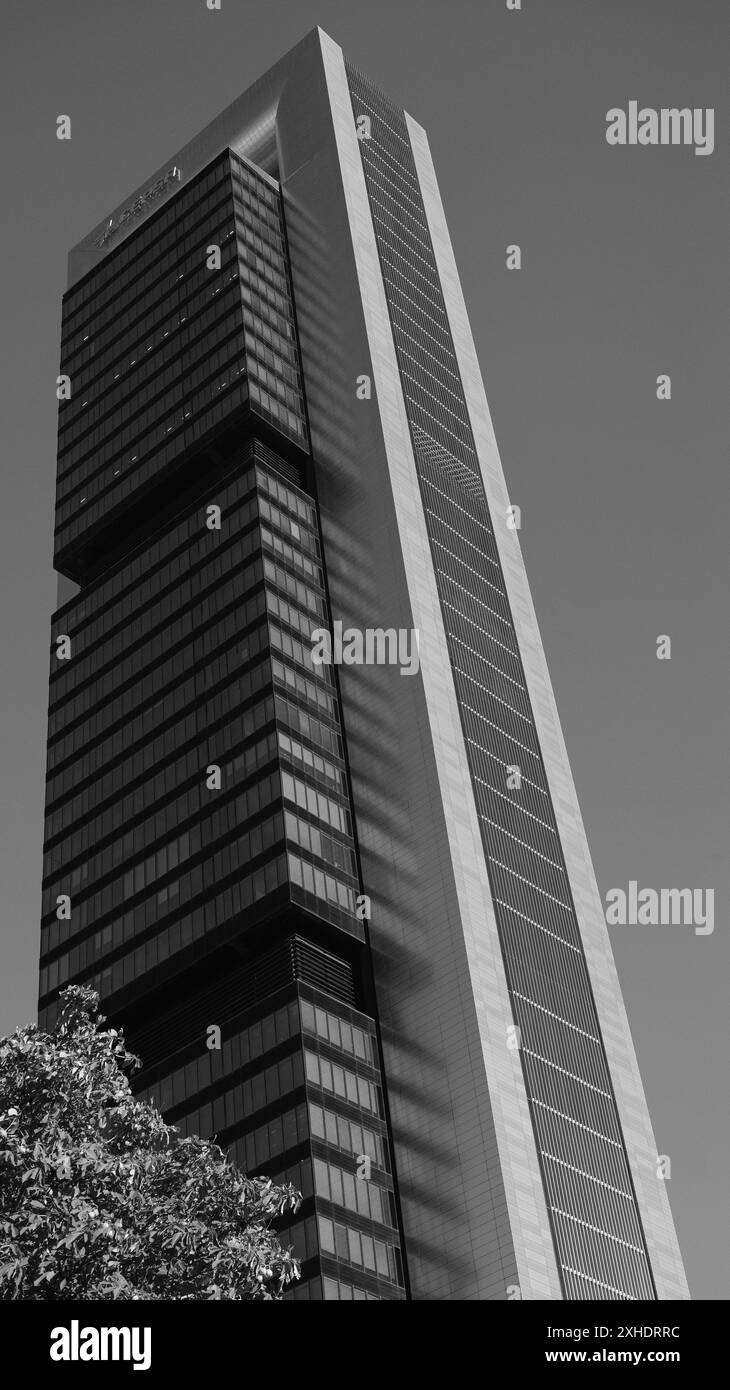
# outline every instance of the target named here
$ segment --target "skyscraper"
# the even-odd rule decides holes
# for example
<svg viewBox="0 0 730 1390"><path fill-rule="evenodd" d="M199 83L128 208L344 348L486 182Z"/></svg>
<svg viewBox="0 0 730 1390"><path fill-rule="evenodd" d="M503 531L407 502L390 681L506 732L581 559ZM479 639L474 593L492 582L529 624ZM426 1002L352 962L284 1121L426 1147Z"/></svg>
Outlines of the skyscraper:
<svg viewBox="0 0 730 1390"><path fill-rule="evenodd" d="M53 1020L58 990L70 981L92 982L145 1061L136 1086L187 1132L215 1135L245 1169L292 1180L306 1199L288 1234L305 1264L295 1297L318 1299L650 1299L688 1296L664 1186L425 134L315 30L72 250L63 312L55 550L60 589L51 652L40 1020ZM318 663L312 635L336 624L359 634L417 634L418 669L387 661Z"/></svg>

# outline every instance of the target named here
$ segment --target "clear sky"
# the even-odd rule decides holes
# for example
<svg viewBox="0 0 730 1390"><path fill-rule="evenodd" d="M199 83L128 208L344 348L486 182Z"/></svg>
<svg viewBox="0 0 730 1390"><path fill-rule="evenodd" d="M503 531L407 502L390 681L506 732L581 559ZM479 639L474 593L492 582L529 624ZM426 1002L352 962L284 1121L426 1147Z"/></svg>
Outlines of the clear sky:
<svg viewBox="0 0 730 1390"><path fill-rule="evenodd" d="M659 1150L671 1158L670 1197L693 1296L725 1300L730 1294L727 1224L730 1109L728 1102L728 565L728 122L729 12L724 0L525 0L519 13L494 0L222 0L221 12L207 11L205 0L4 0L0 84L3 185L2 434L0 641L2 645L0 1035L35 1016L50 614L56 599L51 557L60 304L68 249L317 23L428 131L511 496L522 509L522 545L602 897L628 885L715 891L715 930L701 937L690 926L614 927L611 934ZM605 112L632 100L646 106L715 108L715 152L698 158L691 148L609 148ZM505 247L522 246L523 270L506 271ZM72 141L54 138L58 114L72 116ZM671 374L672 401L656 401L656 377ZM672 636L671 661L655 659L659 634Z"/></svg>

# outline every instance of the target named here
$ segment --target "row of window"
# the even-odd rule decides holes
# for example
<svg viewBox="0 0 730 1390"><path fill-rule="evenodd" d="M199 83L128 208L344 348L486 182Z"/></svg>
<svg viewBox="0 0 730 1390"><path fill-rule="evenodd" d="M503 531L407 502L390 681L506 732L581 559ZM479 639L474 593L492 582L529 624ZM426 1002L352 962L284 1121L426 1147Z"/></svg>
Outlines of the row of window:
<svg viewBox="0 0 730 1390"><path fill-rule="evenodd" d="M245 833L177 879L166 883L135 907L135 926L140 925L142 911L145 928L151 926L186 904L203 891L211 877L217 882L239 869L246 869L252 859L269 850L283 838L282 816L278 813ZM72 921L74 935L127 900L120 891L123 880L119 880L88 896L81 903L72 902ZM74 947L71 952L60 958L60 981L95 962L104 952L102 941L110 923ZM154 872L144 887L157 880ZM146 864L156 864L157 857L153 856ZM278 885L272 881L272 889Z"/></svg>
<svg viewBox="0 0 730 1390"><path fill-rule="evenodd" d="M302 860L292 853L288 852L290 882L305 892L313 895L350 915L355 915L357 895L351 887L330 875Z"/></svg>
<svg viewBox="0 0 730 1390"><path fill-rule="evenodd" d="M293 308L280 204L275 210L280 223L273 234L245 205L237 213L236 222L242 254L239 264L245 327L249 326L247 310L253 309L259 318L277 331L280 342L273 347L295 342ZM257 356L247 355L247 364L250 377L250 398L252 407L264 413L274 425L302 444L307 438L303 395L298 357L291 358L293 375L279 371L274 361L269 363ZM246 201L246 190L237 180L234 173L234 199L239 195L243 205ZM255 344L251 341L250 348L255 352Z"/></svg>
<svg viewBox="0 0 730 1390"><path fill-rule="evenodd" d="M221 395L206 407L204 399L199 402L200 414L193 418L192 411L185 411L182 420L173 421L162 433L153 453L135 467L133 473L122 472L114 487L96 502L92 502L64 523L59 522L55 529L57 554L61 552L117 504L137 490L143 481L153 475L158 476L186 450L191 448L249 400L247 384L242 379L237 382L235 372L225 388L221 382L213 383L213 397L219 388ZM174 435L168 443L160 442L174 431ZM109 503L112 495L115 503Z"/></svg>
<svg viewBox="0 0 730 1390"><path fill-rule="evenodd" d="M288 409L293 412L298 424L304 429L304 401L301 392L291 387L288 383L285 376L268 367L261 361L254 342L247 341L246 365L251 384L256 384L262 395L266 390L274 395L280 408Z"/></svg>
<svg viewBox="0 0 730 1390"><path fill-rule="evenodd" d="M163 1112L201 1093L222 1077L230 1075L300 1033L299 1007L296 1000L221 1039L221 1049L204 1049L199 1056L137 1093L137 1098L141 1100L155 1099Z"/></svg>
<svg viewBox="0 0 730 1390"><path fill-rule="evenodd" d="M327 612L324 597L306 585L283 567L264 557L263 570L267 582L285 593L299 605L303 610L315 614L322 624L326 622Z"/></svg>
<svg viewBox="0 0 730 1390"><path fill-rule="evenodd" d="M324 587L323 569L311 561L298 549L290 545L277 534L262 525L261 530L262 542L271 550L294 568L299 570L322 588Z"/></svg>
<svg viewBox="0 0 730 1390"><path fill-rule="evenodd" d="M220 881L240 868L245 868L251 860L272 847L283 839L283 817L278 813L273 817L254 827L248 832L223 847L207 860L207 864L212 865L212 873L215 880Z"/></svg>
<svg viewBox="0 0 730 1390"><path fill-rule="evenodd" d="M152 584L160 567L169 558L172 566L182 566L182 570L171 568L170 578L185 570L190 544L201 538L201 503L196 503L194 509L168 529L160 533L151 541L140 547L122 563L59 610L58 619L63 615L65 623L73 616L73 630L80 626L88 612L94 614L123 592L137 593L139 585ZM249 467L243 475L237 474L228 483L224 480L214 500L220 505L223 513L246 502L253 483L253 470Z"/></svg>
<svg viewBox="0 0 730 1390"><path fill-rule="evenodd" d="M245 376L242 347L239 335L234 335L223 348L210 355L200 367L189 373L178 385L137 416L132 425L119 429L111 436L108 448L101 442L92 455L95 467L91 475L85 462L69 475L63 486L63 495L67 500L57 497L56 524L58 529L82 505L88 503L89 516L93 509L93 499L108 496L114 489L118 478L121 491L125 482L132 480L135 486L148 474L149 456L171 435L176 435L235 384ZM235 323L235 305L231 304L231 325Z"/></svg>
<svg viewBox="0 0 730 1390"><path fill-rule="evenodd" d="M116 836L111 863L141 851L146 841L140 826L134 832L122 832L127 822L145 808L147 798L136 796L145 789L138 787L124 795L119 794L143 773L160 768L171 749L182 747L196 738L202 717L191 713L180 723L146 744L119 769L118 798L86 823L75 824L70 834L59 840L44 858L44 877L69 860L88 851L90 846L112 834ZM202 805L199 786L196 782L175 800L156 811L155 833L159 836L183 820L194 815ZM273 719L273 702L268 697L245 714L231 720L229 739L228 728L219 735L236 747ZM254 769L276 755L277 739L272 733L244 752L244 767ZM106 788L96 785L97 799L100 803L114 786L110 773L103 778ZM219 713L214 703L206 701L202 719ZM204 769L209 763L206 750L199 750L199 768ZM181 772L187 771L187 752L178 764ZM47 825L47 839L51 838L52 830Z"/></svg>
<svg viewBox="0 0 730 1390"><path fill-rule="evenodd" d="M276 306L269 300L264 282L251 274L239 259L239 274L240 296L243 308L243 317L244 329L255 337L262 339L284 355L289 356L288 349L296 344L296 335L292 315L288 309L283 315Z"/></svg>
<svg viewBox="0 0 730 1390"><path fill-rule="evenodd" d="M258 1168L309 1138L309 1132L306 1103L295 1108L254 1129L237 1140L228 1148L229 1155L238 1168L247 1175L255 1174Z"/></svg>
<svg viewBox="0 0 730 1390"><path fill-rule="evenodd" d="M334 784L337 791L344 796L348 795L344 771L337 767L319 754L302 744L297 740L280 731L278 735L278 745L281 753L294 762L300 763L306 774L326 780Z"/></svg>
<svg viewBox="0 0 730 1390"><path fill-rule="evenodd" d="M181 862L199 852L203 845L212 846L219 837L240 826L281 794L279 778L275 773L258 781L233 798L228 789L228 800L219 806L214 800L226 790L217 793L202 786L203 770L198 770L199 785L172 801L105 848L70 871L66 869L61 879L43 891L43 913L51 911L60 892L73 892L82 882L102 880L117 864L128 861L149 846L155 846L155 854L128 869L123 879L123 897L129 897L176 867ZM276 741L273 733L247 749L234 760L233 771L240 771L245 779L276 757ZM125 798L130 820L146 809L145 787L138 787ZM160 836L185 820L186 816L195 815L199 818L180 836L163 845L159 844ZM48 856L56 872L67 863L69 846L61 844ZM88 842L88 826L76 834ZM74 908L75 931L82 925ZM122 893L115 891L111 902L122 900ZM185 765L192 754L174 766ZM120 885L122 880L116 878L111 886Z"/></svg>
<svg viewBox="0 0 730 1390"><path fill-rule="evenodd" d="M295 1051L291 1055L271 1064L263 1070L229 1088L221 1095L202 1105L195 1105L196 1096L184 1097L183 1102L186 1106L184 1120L179 1118L174 1121L189 1134L198 1134L205 1138L242 1123L258 1111L276 1102L304 1084L304 1078L301 1051ZM149 1100L160 1107L160 1087L150 1087Z"/></svg>
<svg viewBox="0 0 730 1390"><path fill-rule="evenodd" d="M332 1062L305 1048L305 1060L307 1081L334 1095L379 1117L382 1117L382 1099L380 1087L373 1082L347 1068Z"/></svg>
<svg viewBox="0 0 730 1390"><path fill-rule="evenodd" d="M253 243L263 253L273 254L277 262L283 260L285 249L280 191L275 181L267 182L268 177L257 167L238 162L238 156L233 156L231 170L232 186L237 207Z"/></svg>
<svg viewBox="0 0 730 1390"><path fill-rule="evenodd" d="M112 632L118 633L129 623L131 606L139 614L145 614L147 623L172 616L182 606L202 597L235 572L243 593L262 582L264 571L259 554L251 557L258 549L255 529L241 536L236 530L253 519L243 507L240 515L226 516L226 531L216 540L214 553L210 554L211 538L200 517L197 537L172 561L164 565L143 582L132 587L122 598L109 602L106 607L97 606L93 616L86 622L69 623L71 612L57 617L53 624L54 637L62 631L72 638L72 667L76 666L80 653L99 649L98 645ZM54 703L63 689L63 676L74 674L60 663L51 672L51 691ZM52 732L59 726L55 722Z"/></svg>
<svg viewBox="0 0 730 1390"><path fill-rule="evenodd" d="M311 613L304 613L273 591L267 588L266 593L266 604L268 612L280 621L297 631L304 639L306 644L305 651L311 646L311 639L313 628L317 626L317 618L313 619ZM319 625L326 621L323 614L319 616Z"/></svg>
<svg viewBox="0 0 730 1390"><path fill-rule="evenodd" d="M120 290L131 281L135 281L146 268L151 256L161 256L167 253L169 247L197 218L209 216L211 207L217 206L222 189L230 190L231 184L228 160L224 157L177 192L164 207L109 254L97 270L90 273L64 295L64 323L70 332L72 325L79 332L86 319L99 314L105 303L104 294L110 304L116 303Z"/></svg>
<svg viewBox="0 0 730 1390"><path fill-rule="evenodd" d="M311 815L323 821L342 834L352 837L352 827L350 815L346 808L313 787L287 772L282 771L283 796Z"/></svg>
<svg viewBox="0 0 730 1390"><path fill-rule="evenodd" d="M269 495L281 506L292 512L316 534L318 530L316 512L313 504L288 486L281 480L257 465L255 469L257 486Z"/></svg>
<svg viewBox="0 0 730 1390"><path fill-rule="evenodd" d="M259 652L268 649L268 629L264 623L241 639L241 618L235 609L225 614L212 625L197 628L186 619L175 625L179 639L187 633L189 640L182 646L178 646L167 659L155 658L154 644L148 644L145 653L148 666L136 674L135 684L126 686L119 702L107 699L114 688L119 686L119 671L112 666L79 693L68 706L76 719L100 704L101 728L115 723L120 714L131 707L129 701L124 699L132 691L137 694L137 707L152 695L159 697L166 685L185 675L205 656L217 654L236 643L235 651L239 661L248 661ZM263 594L259 594L249 601L251 607L246 610L251 622L266 611ZM87 737L100 733L99 724L93 730L87 725Z"/></svg>
<svg viewBox="0 0 730 1390"><path fill-rule="evenodd" d="M206 934L232 921L256 902L274 891L289 880L286 856L280 856L244 878L238 880L201 906L181 917L126 955L84 981L105 997L140 977ZM59 960L41 969L41 996L59 986ZM131 921L137 931L145 930L149 923L136 912L125 915L125 924ZM70 972L72 977L84 969L85 963L79 952Z"/></svg>
<svg viewBox="0 0 730 1390"><path fill-rule="evenodd" d="M105 353L97 353L97 343L85 367L75 368L65 361L66 372L71 377L72 393L59 416L59 460L72 444L126 401L134 409L152 394L158 394L161 373L200 361L211 348L220 345L220 331L214 326L226 311L225 296L212 302L208 293L198 295L197 312L191 312L191 301L186 305L188 312L181 316L179 297L176 291L174 312L167 320L161 319L158 307L145 332L140 332L133 344L116 341ZM209 290L214 276L223 284L232 283L237 277L236 250L225 227L212 232L211 242L221 245L221 266L215 273L206 268L203 253L198 253L186 281L186 291L191 292L196 276L202 289ZM150 339L153 346L151 353L147 351Z"/></svg>
<svg viewBox="0 0 730 1390"><path fill-rule="evenodd" d="M206 222L203 245L196 247L192 238L185 238L185 244L192 248L192 262L186 271L179 268L179 259L174 265L168 285L158 279L124 312L119 312L106 323L100 315L88 326L86 336L70 351L62 344L64 369L71 376L74 389L70 400L64 402L62 423L75 419L94 396L104 405L104 396L119 380L123 384L116 391L125 392L128 372L137 377L134 369L144 362L149 374L156 371L160 347L170 347L169 338L188 344L190 328L195 336L208 317L202 314L211 300L208 292L213 274L221 276L227 283L239 277L235 242L235 226L229 203L222 203L213 222ZM212 241L221 247L221 267L212 273L205 264L205 246ZM185 249L181 240L178 250Z"/></svg>
<svg viewBox="0 0 730 1390"><path fill-rule="evenodd" d="M239 257L246 268L252 283L259 285L274 306L284 315L290 315L291 305L283 246L275 245L273 238L266 242L256 233L255 226L241 214L240 209L236 207L236 224L239 237Z"/></svg>
<svg viewBox="0 0 730 1390"><path fill-rule="evenodd" d="M235 607L241 630L262 615L267 607L265 593L259 592L244 600L261 568L254 564L236 572L225 569L217 583L210 582L193 596L189 582L160 599L142 611L128 612L126 622L90 650L81 654L72 652L72 659L59 662L57 680L51 683L50 695L55 706L66 699L93 676L97 677L110 666L118 667L120 649L124 648L127 670L137 674L163 660L167 653L191 633L199 631L203 634L212 620L219 621Z"/></svg>
<svg viewBox="0 0 730 1390"><path fill-rule="evenodd" d="M318 1214L317 1219L321 1252L332 1256L402 1286L402 1268L399 1251L393 1246Z"/></svg>
<svg viewBox="0 0 730 1390"><path fill-rule="evenodd" d="M270 210L271 221L277 228L281 223L281 211L279 211L279 200L278 183L269 175L265 175L232 150L231 155L231 173L235 190L253 207L255 203Z"/></svg>
<svg viewBox="0 0 730 1390"><path fill-rule="evenodd" d="M322 1286L322 1281L318 1278L313 1280L299 1281L290 1286L283 1294L284 1301L323 1301Z"/></svg>
<svg viewBox="0 0 730 1390"><path fill-rule="evenodd" d="M254 362L272 373L274 380L295 391L298 405L302 408L301 381L298 369L298 360L294 345L289 343L273 346L251 328L246 334L246 352L249 369L252 375L258 375L253 369Z"/></svg>
<svg viewBox="0 0 730 1390"><path fill-rule="evenodd" d="M316 665L312 658L312 647L309 641L305 644L294 638L270 621L269 626L269 634L272 647L288 659L312 674L321 682L327 685L334 685L334 679L330 666L322 664Z"/></svg>
<svg viewBox="0 0 730 1390"><path fill-rule="evenodd" d="M333 1046L339 1048L371 1066L378 1066L377 1049L374 1037L362 1028L350 1023L330 1011L302 999L301 1008L302 1024L303 1030L312 1033Z"/></svg>
<svg viewBox="0 0 730 1390"><path fill-rule="evenodd" d="M392 1193L371 1180L367 1180L332 1163L316 1158L314 1162L314 1178L316 1195L360 1216L387 1226L396 1227L395 1207Z"/></svg>
<svg viewBox="0 0 730 1390"><path fill-rule="evenodd" d="M154 1099L164 1112L190 1098L195 1098L222 1077L231 1075L257 1058L300 1034L303 1026L371 1065L375 1065L372 1039L367 1033L333 1014L303 1000L292 1002L222 1039L220 1049L203 1050L201 1054L137 1094L140 1100ZM368 1155L381 1167L385 1167L382 1138L354 1122L312 1105L312 1132L324 1140L354 1153ZM360 1104L356 1077L349 1085L341 1078L339 1067L333 1079L336 1092L353 1104ZM280 1133L280 1119L272 1123L279 1127L273 1132ZM256 1162L267 1161L259 1155Z"/></svg>
<svg viewBox="0 0 730 1390"><path fill-rule="evenodd" d="M242 311L245 333L247 357L251 360L257 358L273 369L287 384L296 385L301 392L301 381L299 373L299 358L297 346L295 341L293 324L280 324L276 327L270 322L254 312L248 304L244 305L242 299Z"/></svg>
<svg viewBox="0 0 730 1390"><path fill-rule="evenodd" d="M309 1112L311 1135L333 1146L358 1157L364 1155L384 1171L389 1171L387 1143L383 1136L354 1121L309 1101Z"/></svg>
<svg viewBox="0 0 730 1390"><path fill-rule="evenodd" d="M62 338L62 363L79 388L64 406L63 419L64 425L85 406L92 395L99 398L133 368L143 362L149 367L148 349L155 354L160 345L183 324L193 322L206 300L205 292L215 274L227 280L238 277L238 260L235 239L235 220L230 199L223 195L205 218L199 219L193 235L178 236L171 253L154 262L116 298L110 312L100 308L87 322L83 332L70 339L65 334ZM209 243L221 247L221 266L212 271L206 263Z"/></svg>
<svg viewBox="0 0 730 1390"><path fill-rule="evenodd" d="M253 378L249 381L248 390L248 397L252 410L256 410L265 416L273 426L300 444L306 444L307 436L304 421L259 386Z"/></svg>
<svg viewBox="0 0 730 1390"><path fill-rule="evenodd" d="M378 1167L387 1171L384 1139L366 1127L309 1102L308 1106L303 1104L257 1127L237 1140L230 1146L229 1153L232 1159L244 1173L253 1174L261 1166L309 1139L310 1133L356 1157L367 1154Z"/></svg>
<svg viewBox="0 0 730 1390"><path fill-rule="evenodd" d="M95 812L108 796L117 800L146 766L144 744L131 758L122 760L83 788L60 808L47 814L46 839ZM220 693L216 692L205 698L203 706L212 722L230 713L239 695L239 704L270 684L269 662L263 662L231 680L229 666L237 667L237 652L222 653L213 670L209 667L207 675L222 674L226 682ZM197 699L196 711L187 714L184 729L179 725L169 731L171 748L181 744L197 732L201 702L199 681L193 678L171 690L167 699L147 708L157 724L166 715L173 714ZM201 758L189 749L180 761L179 771L168 778L168 769L161 770L150 780L153 784L151 793L139 786L131 793L135 813L152 804L157 797L178 789L187 776L195 780L201 766ZM96 756L101 763L103 752L112 740L106 740L102 745L91 743L93 751L88 757L79 759L49 781L47 789L47 805L51 805L57 797L68 794L77 784L94 775Z"/></svg>
<svg viewBox="0 0 730 1390"><path fill-rule="evenodd" d="M287 840L294 843L307 853L315 856L330 864L340 872L344 872L354 877L358 876L354 852L345 845L299 818L288 812L285 815L285 833Z"/></svg>
<svg viewBox="0 0 730 1390"><path fill-rule="evenodd" d="M278 694L274 697L277 720L284 723L294 729L312 744L344 760L343 743L337 730L324 723L293 702Z"/></svg>
<svg viewBox="0 0 730 1390"><path fill-rule="evenodd" d="M201 337L202 321L180 328L186 320L159 335L167 351L154 355L155 339L146 352L148 365L156 370L145 385L129 379L119 404L103 401L99 410L100 421L97 425L86 418L89 396L83 401L84 414L74 427L77 438L66 445L56 493L57 505L81 491L88 498L104 489L105 480L119 475L121 469L141 456L151 441L171 433L172 412L178 407L192 404L196 409L216 391L207 384L214 378L214 386L233 364L242 369L233 375L245 375L244 340L236 305L233 271L219 288L209 294L210 311L206 318L209 332ZM118 466L102 475L101 467L111 462ZM190 412L175 415L175 419L189 419ZM158 425L166 427L156 434L152 428ZM196 389L205 386L206 390L195 395Z"/></svg>
<svg viewBox="0 0 730 1390"><path fill-rule="evenodd" d="M382 1301L380 1296L343 1280L337 1280L324 1275L322 1281L324 1292L324 1301Z"/></svg>
<svg viewBox="0 0 730 1390"><path fill-rule="evenodd" d="M73 903L73 919L75 931L84 927L89 920L89 906L93 903L92 917L100 915L106 901L106 910L110 910L115 904L127 899L146 888L160 876L172 871L192 855L200 851L202 843L200 825L195 825L160 848L153 854L107 884L101 893ZM55 910L57 895L68 891L90 875L88 861L69 875L69 881L60 880L43 891L42 910L44 916ZM99 877L100 863L91 860L92 869L97 870L92 875L92 881Z"/></svg>
<svg viewBox="0 0 730 1390"><path fill-rule="evenodd" d="M319 558L321 553L316 531L304 527L286 512L269 502L265 497L261 497L259 503L260 515L274 527L279 534L292 539L303 549Z"/></svg>
<svg viewBox="0 0 730 1390"><path fill-rule="evenodd" d="M155 688L153 682L154 672L148 673L144 680L126 688L119 695L98 701L95 709L87 699L88 690L75 698L66 708L79 717L84 712L76 702L83 702L95 710L55 745L64 755L52 758L51 769L73 757L72 767L47 779L47 805L102 766L128 749L133 737L130 716L133 710L139 715L133 726L144 734L179 714L198 714L203 700L212 717L229 712L231 695L239 688L242 703L271 682L271 669L266 657L247 671L241 672L241 654L233 639L204 668L182 680L173 680L162 694L161 683ZM107 774L115 780L103 784L117 791L125 784L118 778L119 768L114 768ZM83 747L94 751L77 757ZM131 760L126 758L120 767L131 766ZM144 758L143 750L139 749L134 758ZM110 728L115 731L103 738L105 731ZM174 669L165 674L176 675Z"/></svg>
<svg viewBox="0 0 730 1390"><path fill-rule="evenodd" d="M107 387L97 406L89 406L95 390L71 377L71 397L61 403L60 421L70 421L75 438L65 440L57 481L57 502L71 494L75 484L100 472L89 463L107 463L122 451L113 446L122 441L128 449L145 433L145 428L162 420L195 386L199 386L213 374L213 352L224 351L225 355L215 358L215 372L234 354L229 344L233 334L242 366L245 343L240 311L240 291L235 262L213 276L208 271L202 287L185 306L180 306L176 297L172 307L159 306L149 317L147 332L140 336L127 334L114 348L107 379L106 360L100 362L100 379ZM139 363L145 363L145 377L140 379ZM90 411L95 410L99 419L91 418ZM124 355L121 361L117 355L122 348ZM140 407L149 404L144 413Z"/></svg>

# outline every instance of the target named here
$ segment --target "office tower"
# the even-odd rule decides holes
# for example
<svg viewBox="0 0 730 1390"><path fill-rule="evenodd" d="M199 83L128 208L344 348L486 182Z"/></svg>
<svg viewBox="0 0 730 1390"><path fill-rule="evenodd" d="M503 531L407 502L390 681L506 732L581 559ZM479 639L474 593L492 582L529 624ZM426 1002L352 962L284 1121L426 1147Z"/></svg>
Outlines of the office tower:
<svg viewBox="0 0 730 1390"><path fill-rule="evenodd" d="M350 65L322 30L314 31L70 252L60 369L71 389L60 407L55 560L61 579L52 640L40 1017L51 1021L59 987L90 980L145 1062L136 1086L185 1131L217 1136L245 1169L293 1180L306 1199L288 1232L305 1264L296 1297L316 1299L654 1299L688 1294L598 895L425 134ZM418 670L384 660L318 664L312 634L336 623L356 632L418 633ZM211 1026L221 1028L221 1050L208 1047Z"/></svg>

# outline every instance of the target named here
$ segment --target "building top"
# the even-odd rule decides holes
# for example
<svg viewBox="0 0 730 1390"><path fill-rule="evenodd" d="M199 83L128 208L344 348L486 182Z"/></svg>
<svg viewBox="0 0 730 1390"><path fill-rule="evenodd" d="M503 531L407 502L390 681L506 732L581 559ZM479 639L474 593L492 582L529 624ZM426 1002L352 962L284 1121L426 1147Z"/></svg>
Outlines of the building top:
<svg viewBox="0 0 730 1390"><path fill-rule="evenodd" d="M330 45L333 41L317 26L189 142L178 150L105 216L68 254L68 290L100 262L109 251L118 247L130 232L138 229L153 212L157 212L170 196L197 174L227 146L275 179L280 176L276 123L277 108L288 79L300 62L325 40Z"/></svg>

